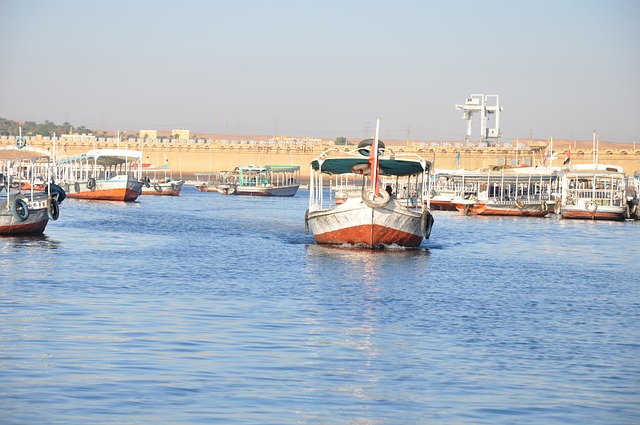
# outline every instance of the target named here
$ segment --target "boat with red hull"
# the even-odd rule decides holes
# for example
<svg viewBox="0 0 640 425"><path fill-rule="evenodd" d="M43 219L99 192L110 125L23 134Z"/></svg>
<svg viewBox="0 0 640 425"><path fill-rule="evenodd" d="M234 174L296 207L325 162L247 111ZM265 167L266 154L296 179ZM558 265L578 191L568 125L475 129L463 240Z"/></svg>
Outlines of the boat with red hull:
<svg viewBox="0 0 640 425"><path fill-rule="evenodd" d="M539 168L530 167L510 169L464 172L447 177L461 184L457 195L452 198L451 202L457 210L467 215L504 216L535 217L544 217L554 212L555 206L559 199L557 171L547 168Z"/></svg>
<svg viewBox="0 0 640 425"><path fill-rule="evenodd" d="M144 183L141 178L142 160L142 152L125 149L97 149L89 151L84 155L60 159L56 164L56 179L65 190L68 197L74 199L134 202L140 195Z"/></svg>
<svg viewBox="0 0 640 425"><path fill-rule="evenodd" d="M378 141L376 128L375 138L362 141L355 151L344 152L337 149L327 150L311 162L310 198L305 220L307 231L311 230L317 244L338 245L370 249L392 247L418 248L425 238L429 238L433 222L433 217L423 199L427 198L429 171L431 163L414 154L395 154ZM397 197L401 190L416 191L418 201L413 205L408 197ZM396 185L390 184L382 191L379 181L381 175L390 178ZM329 177L329 196L325 196L324 179Z"/></svg>
<svg viewBox="0 0 640 425"><path fill-rule="evenodd" d="M51 184L44 185L41 181L36 180L42 170L46 170L49 164L49 155L37 150L25 149L23 144L21 149L0 149L0 236L31 235L42 234L50 220L57 220L59 216L59 200L64 199L64 194L60 188Z"/></svg>
<svg viewBox="0 0 640 425"><path fill-rule="evenodd" d="M638 204L636 191L630 190L628 177L621 167L613 165L599 164L577 164L562 172L562 195L559 207L559 213L563 219L622 221L629 218L633 218L632 206Z"/></svg>

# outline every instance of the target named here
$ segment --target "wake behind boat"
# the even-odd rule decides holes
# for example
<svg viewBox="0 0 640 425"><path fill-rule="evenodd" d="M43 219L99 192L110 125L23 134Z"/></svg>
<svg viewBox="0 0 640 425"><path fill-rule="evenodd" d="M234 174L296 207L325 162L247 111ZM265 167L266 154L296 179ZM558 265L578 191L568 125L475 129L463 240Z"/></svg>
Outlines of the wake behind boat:
<svg viewBox="0 0 640 425"><path fill-rule="evenodd" d="M311 230L317 244L342 245L369 248L382 248L392 246L415 248L420 246L423 238L429 238L433 222L428 206L429 171L431 163L414 154L395 154L392 150L384 150L384 144L378 141L378 124L374 139L363 140L354 151L343 152L337 149L329 149L311 162L310 196L308 209L305 218L306 229ZM381 176L394 179L394 183L381 190L379 181ZM401 190L416 193L416 198L412 203L410 197L397 197ZM327 175L329 180L329 193L325 192L324 179Z"/></svg>

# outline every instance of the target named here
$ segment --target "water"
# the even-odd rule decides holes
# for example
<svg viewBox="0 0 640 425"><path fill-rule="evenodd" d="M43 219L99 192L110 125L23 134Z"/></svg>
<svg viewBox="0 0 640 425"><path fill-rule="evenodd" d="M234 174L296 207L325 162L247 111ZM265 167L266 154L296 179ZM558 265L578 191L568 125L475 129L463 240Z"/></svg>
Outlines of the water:
<svg viewBox="0 0 640 425"><path fill-rule="evenodd" d="M50 223L43 238L0 238L0 423L9 424L471 424L637 424L640 420L640 224L461 216L454 212L436 212L432 238L416 251L356 251L316 246L303 229L308 192L302 191L294 198L260 199L201 193L188 186L179 198L145 196L133 204L67 200L62 204L60 220Z"/></svg>

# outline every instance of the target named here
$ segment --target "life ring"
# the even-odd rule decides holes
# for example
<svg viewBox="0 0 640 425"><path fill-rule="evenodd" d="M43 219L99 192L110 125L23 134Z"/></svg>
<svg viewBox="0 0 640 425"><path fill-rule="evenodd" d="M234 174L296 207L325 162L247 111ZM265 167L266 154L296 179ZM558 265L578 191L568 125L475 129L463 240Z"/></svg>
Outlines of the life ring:
<svg viewBox="0 0 640 425"><path fill-rule="evenodd" d="M56 202L60 203L66 198L66 194L64 190L59 186L53 183L48 183L44 190L49 194L53 196L55 196Z"/></svg>
<svg viewBox="0 0 640 425"><path fill-rule="evenodd" d="M421 233L424 238L429 239L432 228L434 221L433 216L427 208L422 211L421 222Z"/></svg>
<svg viewBox="0 0 640 425"><path fill-rule="evenodd" d="M162 188L159 183L155 182L153 186L156 191L158 192L162 192Z"/></svg>
<svg viewBox="0 0 640 425"><path fill-rule="evenodd" d="M370 147L373 145L374 141L373 139L366 139L359 142L357 149L361 155L366 156L370 156ZM379 156L383 155L385 148L385 144L380 140L378 140L378 152Z"/></svg>
<svg viewBox="0 0 640 425"><path fill-rule="evenodd" d="M176 191L177 189L177 188L176 184L172 182L170 186L172 191Z"/></svg>
<svg viewBox="0 0 640 425"><path fill-rule="evenodd" d="M94 178L92 176L87 182L87 188L90 190L95 190L96 186L96 182Z"/></svg>
<svg viewBox="0 0 640 425"><path fill-rule="evenodd" d="M524 208L524 204L522 200L520 199L516 199L515 202L515 204L519 209L523 209Z"/></svg>
<svg viewBox="0 0 640 425"><path fill-rule="evenodd" d="M545 200L541 201L541 208L542 212L546 212L545 213L549 211L548 205Z"/></svg>
<svg viewBox="0 0 640 425"><path fill-rule="evenodd" d="M57 220L59 216L59 205L54 196L52 196L48 198L47 205L47 213L48 217L52 220Z"/></svg>
<svg viewBox="0 0 640 425"><path fill-rule="evenodd" d="M375 195L372 189L369 188L364 191L362 198L364 203L371 208L381 208L387 205L391 198L388 192L384 191L380 191L380 195L378 196Z"/></svg>
<svg viewBox="0 0 640 425"><path fill-rule="evenodd" d="M16 147L19 149L23 149L21 148L25 147L27 142L25 137L23 136L17 136L16 139Z"/></svg>
<svg viewBox="0 0 640 425"><path fill-rule="evenodd" d="M17 195L13 200L10 208L13 215L17 220L22 222L28 219L29 215L29 209L26 200L21 195Z"/></svg>
<svg viewBox="0 0 640 425"><path fill-rule="evenodd" d="M351 170L354 174L365 175L370 175L371 171L371 164L369 163L363 163L361 164L357 164L352 167Z"/></svg>
<svg viewBox="0 0 640 425"><path fill-rule="evenodd" d="M592 213L596 211L597 209L597 205L595 201L594 200L590 200L585 203L585 207L587 211Z"/></svg>

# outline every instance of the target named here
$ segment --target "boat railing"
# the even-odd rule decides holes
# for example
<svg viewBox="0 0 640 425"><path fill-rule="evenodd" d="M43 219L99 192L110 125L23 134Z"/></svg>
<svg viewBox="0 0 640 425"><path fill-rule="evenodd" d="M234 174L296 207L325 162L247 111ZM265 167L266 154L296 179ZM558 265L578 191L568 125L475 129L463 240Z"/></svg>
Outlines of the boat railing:
<svg viewBox="0 0 640 425"><path fill-rule="evenodd" d="M610 190L599 190L589 189L574 188L566 190L567 199L588 199L596 201L610 201L609 205L622 205L625 199L624 192L620 190L616 191Z"/></svg>

